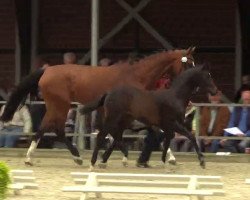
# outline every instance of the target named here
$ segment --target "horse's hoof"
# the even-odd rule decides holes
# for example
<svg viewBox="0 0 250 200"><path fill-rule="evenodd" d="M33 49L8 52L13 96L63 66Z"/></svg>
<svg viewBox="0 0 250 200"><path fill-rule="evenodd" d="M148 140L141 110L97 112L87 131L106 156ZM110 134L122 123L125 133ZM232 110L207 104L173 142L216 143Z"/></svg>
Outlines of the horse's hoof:
<svg viewBox="0 0 250 200"><path fill-rule="evenodd" d="M83 164L83 160L80 158L74 158L74 162L79 165L82 165Z"/></svg>
<svg viewBox="0 0 250 200"><path fill-rule="evenodd" d="M98 164L99 168L105 169L107 167L107 163L102 163L102 162Z"/></svg>
<svg viewBox="0 0 250 200"><path fill-rule="evenodd" d="M124 167L128 167L128 159L125 157L124 156L122 160L122 164Z"/></svg>
<svg viewBox="0 0 250 200"><path fill-rule="evenodd" d="M126 162L122 162L122 164L124 167L128 167L128 163Z"/></svg>
<svg viewBox="0 0 250 200"><path fill-rule="evenodd" d="M151 166L146 163L142 163L138 162L136 164L137 167L142 168L151 168Z"/></svg>
<svg viewBox="0 0 250 200"><path fill-rule="evenodd" d="M33 166L33 163L29 161L24 161L25 165L28 166Z"/></svg>
<svg viewBox="0 0 250 200"><path fill-rule="evenodd" d="M204 169L205 169L205 161L201 161L200 164L201 168Z"/></svg>
<svg viewBox="0 0 250 200"><path fill-rule="evenodd" d="M92 165L91 164L88 171L90 172L94 171L94 166Z"/></svg>
<svg viewBox="0 0 250 200"><path fill-rule="evenodd" d="M171 159L167 161L169 162L168 163L172 165L176 165L176 160L175 159Z"/></svg>
<svg viewBox="0 0 250 200"><path fill-rule="evenodd" d="M26 166L33 166L33 164L31 160L31 158L26 158L26 160L24 162Z"/></svg>

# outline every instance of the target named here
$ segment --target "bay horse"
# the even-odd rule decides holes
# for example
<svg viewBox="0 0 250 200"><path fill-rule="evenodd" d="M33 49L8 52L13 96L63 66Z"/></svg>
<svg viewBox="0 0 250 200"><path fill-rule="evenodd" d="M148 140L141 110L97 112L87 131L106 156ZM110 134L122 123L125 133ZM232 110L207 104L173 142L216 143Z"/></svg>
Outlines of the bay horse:
<svg viewBox="0 0 250 200"><path fill-rule="evenodd" d="M141 90L132 86L127 85L118 87L100 97L100 98L87 105L85 110L84 107L81 112L85 113L103 106L104 108L104 116L103 127L97 135L97 139L96 146L93 153L91 161L91 171L95 164L100 147L108 133L114 138L112 145L104 152L102 163L106 163L113 150L114 146L118 145L122 152L124 151L124 145L122 141L122 135L124 130L130 128L133 120L137 120L143 123L157 132L161 131L165 132L164 149L162 156L162 161L165 162L166 152L169 147L170 141L174 136L174 132L177 132L187 137L192 143L197 153L200 162L200 166L204 168L205 164L204 157L198 146L194 135L185 128L184 121L186 108L194 92L199 88L213 95L217 94L217 89L209 72L204 66L197 67L188 69L178 76L173 82L170 88L154 91Z"/></svg>
<svg viewBox="0 0 250 200"><path fill-rule="evenodd" d="M41 138L45 132L54 132L60 140L64 142L71 153L74 161L78 164L82 164L82 160L76 147L69 142L65 136L64 128L67 115L71 102L73 101L85 104L91 101L115 87L123 85L131 85L137 88L144 89L151 89L157 80L165 74L169 74L169 76L173 78L179 74L188 67L194 65L194 59L192 55L195 48L191 47L187 49L164 51L151 55L131 65L127 63L115 64L110 67L93 67L85 65L80 65L68 64L51 66L47 68L38 70L32 73L23 79L11 95L7 103L4 112L0 118L0 120L5 121L11 120L15 111L21 103L33 89L39 87L46 105L46 112L39 129L32 139L32 141L26 155L25 164L32 165L31 157L37 146Z"/></svg>

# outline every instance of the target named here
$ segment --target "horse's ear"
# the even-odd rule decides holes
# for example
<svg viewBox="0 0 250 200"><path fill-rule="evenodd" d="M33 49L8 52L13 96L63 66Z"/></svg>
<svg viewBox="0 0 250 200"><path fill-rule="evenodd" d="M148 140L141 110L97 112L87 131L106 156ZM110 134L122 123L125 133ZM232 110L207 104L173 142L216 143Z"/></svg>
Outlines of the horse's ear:
<svg viewBox="0 0 250 200"><path fill-rule="evenodd" d="M193 47L191 46L185 51L187 52L186 55L189 55L191 52Z"/></svg>
<svg viewBox="0 0 250 200"><path fill-rule="evenodd" d="M190 46L187 50L187 55L191 54L195 51L196 47L194 46Z"/></svg>
<svg viewBox="0 0 250 200"><path fill-rule="evenodd" d="M191 54L194 53L194 52L196 48L195 45L193 48L192 46L191 53Z"/></svg>

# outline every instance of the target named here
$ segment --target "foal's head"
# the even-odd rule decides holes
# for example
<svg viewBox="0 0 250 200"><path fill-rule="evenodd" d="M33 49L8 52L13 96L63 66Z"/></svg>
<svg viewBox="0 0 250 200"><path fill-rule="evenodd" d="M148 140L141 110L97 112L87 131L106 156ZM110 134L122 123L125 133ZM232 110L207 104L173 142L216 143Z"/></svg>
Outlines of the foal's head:
<svg viewBox="0 0 250 200"><path fill-rule="evenodd" d="M195 74L194 81L197 86L197 90L201 89L208 93L212 95L214 95L216 94L218 90L212 78L207 66L205 65L200 65L202 66L197 66L196 71L197 69L197 73Z"/></svg>

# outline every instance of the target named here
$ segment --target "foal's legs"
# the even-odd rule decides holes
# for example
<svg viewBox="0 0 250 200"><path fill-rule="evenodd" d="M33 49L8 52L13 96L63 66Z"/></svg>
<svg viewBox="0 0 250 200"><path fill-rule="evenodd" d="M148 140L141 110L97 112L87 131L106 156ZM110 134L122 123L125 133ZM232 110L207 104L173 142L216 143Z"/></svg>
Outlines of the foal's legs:
<svg viewBox="0 0 250 200"><path fill-rule="evenodd" d="M93 170L94 166L96 162L99 150L100 149L102 144L105 142L105 138L107 134L102 130L100 130L100 131L97 135L96 141L96 145L95 147L92 155L91 162L90 170ZM111 146L113 144L112 142Z"/></svg>
<svg viewBox="0 0 250 200"><path fill-rule="evenodd" d="M106 164L111 154L112 153L115 146L118 146L119 150L120 149L124 156L122 162L124 166L128 166L127 161L128 155L128 151L127 147L122 140L118 139L120 140L114 139L113 143L110 146L104 153L102 156L102 164L103 162L102 167L104 163Z"/></svg>
<svg viewBox="0 0 250 200"><path fill-rule="evenodd" d="M205 163L204 156L200 150L200 149L196 141L196 139L194 135L190 132L180 123L176 121L175 126L175 131L187 137L192 143L197 153L199 161L200 161L200 166L203 168L205 168Z"/></svg>
<svg viewBox="0 0 250 200"><path fill-rule="evenodd" d="M109 132L112 136L114 140L112 144L104 153L102 159L103 157L103 159L102 163L106 163L112 152L116 144L119 148L120 149L124 156L122 162L124 166L127 166L127 162L128 152L126 145L123 142L123 137L122 139L123 132L132 122L133 120L131 116L126 113L120 113L117 117L117 113L110 112L106 119L104 123L104 126L106 130L106 132Z"/></svg>
<svg viewBox="0 0 250 200"><path fill-rule="evenodd" d="M108 159L113 151L115 146L116 146L117 141L115 138L112 143L109 147L110 148L106 149L102 156L102 164L100 166L104 168L106 165Z"/></svg>

